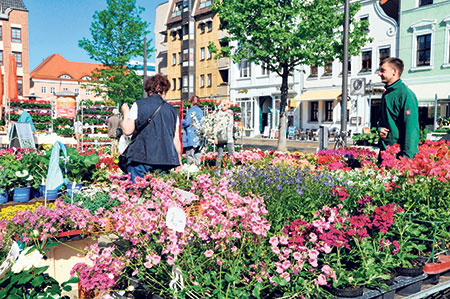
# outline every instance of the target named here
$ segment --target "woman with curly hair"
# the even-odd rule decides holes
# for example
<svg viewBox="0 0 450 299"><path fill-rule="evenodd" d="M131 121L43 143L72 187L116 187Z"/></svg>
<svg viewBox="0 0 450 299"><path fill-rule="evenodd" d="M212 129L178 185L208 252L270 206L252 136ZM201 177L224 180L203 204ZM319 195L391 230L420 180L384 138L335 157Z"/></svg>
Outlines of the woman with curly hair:
<svg viewBox="0 0 450 299"><path fill-rule="evenodd" d="M127 170L131 175L133 181L138 176L142 177L149 172L161 171L166 172L181 165L181 143L179 137L178 115L176 110L169 104L165 102L166 93L170 88L170 83L166 77L160 74L156 74L146 80L144 87L149 96L147 98L138 100L129 108L125 102L121 107L123 115L122 127L124 135L129 135L133 134L134 141L128 146L127 154L127 158L129 162ZM147 121L154 115L152 122Z"/></svg>

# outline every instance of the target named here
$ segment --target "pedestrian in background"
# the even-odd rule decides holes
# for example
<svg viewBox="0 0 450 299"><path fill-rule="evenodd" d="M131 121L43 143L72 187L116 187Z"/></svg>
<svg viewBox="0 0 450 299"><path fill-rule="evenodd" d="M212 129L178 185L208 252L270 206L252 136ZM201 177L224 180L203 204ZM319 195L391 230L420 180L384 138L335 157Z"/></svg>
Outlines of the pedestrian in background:
<svg viewBox="0 0 450 299"><path fill-rule="evenodd" d="M189 101L191 105L186 114L186 116L182 123L183 129L184 129L183 136L183 146L185 150L187 158L187 164L191 164L192 162L196 165L200 165L201 159L201 152L200 152L203 142L196 129L193 125L194 124L201 127L201 123L204 116L202 109L200 107L200 98L197 96L192 96Z"/></svg>
<svg viewBox="0 0 450 299"><path fill-rule="evenodd" d="M116 153L117 146L117 142L120 137L119 135L118 137L118 133L121 135L122 130L120 126L120 115L118 109L114 108L112 112L113 114L108 118L107 123L107 131L108 135L112 140L112 154L115 155Z"/></svg>
<svg viewBox="0 0 450 299"><path fill-rule="evenodd" d="M157 75L150 77L145 81L145 90L149 96L144 99L137 100L130 109L126 103L121 106L123 117L122 126L123 134L127 136L133 134L133 140L129 145L126 152L126 156L128 161L128 173L131 174L131 179L134 181L137 176L142 177L149 172L168 172L170 169L177 168L181 165L181 141L179 137L179 125L177 111L169 104L165 102L166 93L170 88L170 83L166 77L158 73ZM153 121L149 121L153 115Z"/></svg>
<svg viewBox="0 0 450 299"><path fill-rule="evenodd" d="M418 112L418 102L414 93L404 84L400 78L404 68L403 62L399 58L391 57L381 61L378 75L380 76L381 80L385 85L385 91L382 96L380 111L380 117L378 125L379 139L380 150L386 150L387 145L392 145L397 143L401 146L398 155L407 158L413 158L418 151L418 147L420 134Z"/></svg>
<svg viewBox="0 0 450 299"><path fill-rule="evenodd" d="M224 99L219 106L219 109L215 112L216 114L215 120L218 127L217 134L214 141L217 146L217 150L218 154L216 162L216 166L220 168L222 163L222 159L224 154L224 148L226 144L228 152L231 157L234 153L233 125L234 123L233 111L229 109L231 107L231 103L228 99Z"/></svg>

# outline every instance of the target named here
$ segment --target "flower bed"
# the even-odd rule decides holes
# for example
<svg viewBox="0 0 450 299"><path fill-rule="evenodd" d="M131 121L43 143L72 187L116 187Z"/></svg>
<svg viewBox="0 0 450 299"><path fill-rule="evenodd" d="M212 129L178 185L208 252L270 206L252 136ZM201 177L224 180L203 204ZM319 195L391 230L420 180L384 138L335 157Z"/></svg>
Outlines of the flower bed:
<svg viewBox="0 0 450 299"><path fill-rule="evenodd" d="M0 221L3 245L9 240L15 230L25 242L40 238L55 238L63 231L77 229L94 234L107 232L114 235L116 241L103 248L94 243L87 252L90 261L76 265L72 270L86 290L102 295L120 290L139 296L158 294L164 297L276 298L280 297L331 298L332 288L380 288L387 291L391 272L398 267L410 267L417 256L437 256L450 242L448 234L450 227L450 191L448 168L449 144L426 142L420 146L420 151L415 160L395 159L396 146L382 153L385 159L381 166L376 165L376 152L354 148L324 151L314 154L267 152L252 150L238 152L224 160L227 167L218 177L213 167L186 168L183 172L160 175L149 175L133 184L125 176L111 175L115 157L102 152L93 166L96 174L90 180L95 179L99 189L91 194L83 192L56 204L53 208L38 207L32 211L19 212L9 220ZM214 160L215 154L210 152L204 158ZM90 150L81 155L88 157L96 151ZM107 191L99 193L100 187Z"/></svg>

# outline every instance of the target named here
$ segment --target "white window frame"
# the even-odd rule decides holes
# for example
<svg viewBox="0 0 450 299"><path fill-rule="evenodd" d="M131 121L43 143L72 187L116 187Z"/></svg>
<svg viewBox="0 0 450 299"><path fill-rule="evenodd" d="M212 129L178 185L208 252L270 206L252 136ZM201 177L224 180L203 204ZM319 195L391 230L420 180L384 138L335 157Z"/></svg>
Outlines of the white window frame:
<svg viewBox="0 0 450 299"><path fill-rule="evenodd" d="M176 58L177 54L175 53L173 53L172 56L172 65L176 65L177 57Z"/></svg>
<svg viewBox="0 0 450 299"><path fill-rule="evenodd" d="M200 88L204 88L205 86L205 76L203 73L201 76L200 74L199 85Z"/></svg>
<svg viewBox="0 0 450 299"><path fill-rule="evenodd" d="M208 74L207 75L207 87L212 87L212 74L210 73Z"/></svg>
<svg viewBox="0 0 450 299"><path fill-rule="evenodd" d="M79 94L80 90L79 88L75 88L74 91L75 93Z"/></svg>
<svg viewBox="0 0 450 299"><path fill-rule="evenodd" d="M422 5L420 5L420 1L422 0L417 0L416 3L416 7L420 8L423 7L427 7L432 5L436 3L435 2L434 0L432 4Z"/></svg>
<svg viewBox="0 0 450 299"><path fill-rule="evenodd" d="M47 93L47 89L46 86L41 86L41 92L42 94L46 94Z"/></svg>
<svg viewBox="0 0 450 299"><path fill-rule="evenodd" d="M56 90L55 87L50 87L50 93L53 94L54 94Z"/></svg>
<svg viewBox="0 0 450 299"><path fill-rule="evenodd" d="M447 17L442 20L446 23L445 30L445 39L444 62L442 66L444 68L450 68L450 16Z"/></svg>
<svg viewBox="0 0 450 299"><path fill-rule="evenodd" d="M239 70L240 74L239 78L250 78L251 76L251 63L248 59L244 58L240 61L239 66ZM246 67L244 69L244 63L246 63Z"/></svg>
<svg viewBox="0 0 450 299"><path fill-rule="evenodd" d="M205 60L205 49L206 48L202 47L200 49L200 60Z"/></svg>
<svg viewBox="0 0 450 299"><path fill-rule="evenodd" d="M409 27L413 29L412 40L411 66L410 71L426 70L432 69L434 65L435 40L435 30L436 20L422 20L414 24ZM422 35L426 35L431 33L431 39L430 62L430 66L417 66L417 38Z"/></svg>
<svg viewBox="0 0 450 299"><path fill-rule="evenodd" d="M363 14L365 15L360 15L359 17L359 21L361 21L363 19L367 19L368 23L369 21L369 25L366 29L365 32L368 33L370 32L370 19L369 14Z"/></svg>
<svg viewBox="0 0 450 299"><path fill-rule="evenodd" d="M90 95L91 94L89 89L86 89L85 95Z"/></svg>
<svg viewBox="0 0 450 299"><path fill-rule="evenodd" d="M378 46L376 55L377 55L376 59L377 63L376 64L376 68L374 69L378 70L379 68L379 64L381 60L380 51L385 49L389 49L390 55L389 57L392 57L392 49L391 45L384 45L382 46ZM373 65L373 60L372 63Z"/></svg>
<svg viewBox="0 0 450 299"><path fill-rule="evenodd" d="M360 61L360 68L359 72L366 74L371 73L373 73L374 69L374 52L372 48L364 48L361 50ZM363 60L363 53L366 52L370 52L371 54L370 58L371 60L371 66L370 70L365 70L362 68Z"/></svg>
<svg viewBox="0 0 450 299"><path fill-rule="evenodd" d="M212 54L209 49L208 47L206 48L207 54L207 58L208 60L212 59Z"/></svg>

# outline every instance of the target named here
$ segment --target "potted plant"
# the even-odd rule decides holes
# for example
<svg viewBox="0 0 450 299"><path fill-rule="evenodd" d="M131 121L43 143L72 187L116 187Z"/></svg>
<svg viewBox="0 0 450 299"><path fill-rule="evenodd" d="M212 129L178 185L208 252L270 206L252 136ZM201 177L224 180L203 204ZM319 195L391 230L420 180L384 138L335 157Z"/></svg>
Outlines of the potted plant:
<svg viewBox="0 0 450 299"><path fill-rule="evenodd" d="M13 201L18 202L26 202L30 200L30 196L31 186L33 182L34 178L29 173L27 169L23 169L22 171L19 170L15 172L13 177L12 180L12 185L14 186L13 197Z"/></svg>
<svg viewBox="0 0 450 299"><path fill-rule="evenodd" d="M8 200L8 190L12 176L12 172L11 169L0 166L0 203L6 203Z"/></svg>

